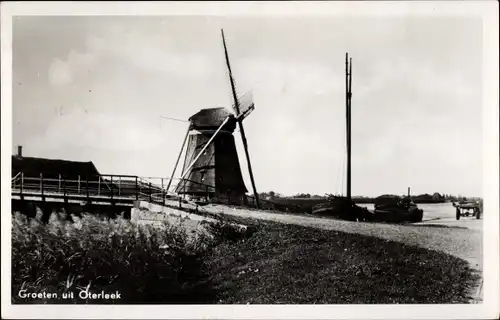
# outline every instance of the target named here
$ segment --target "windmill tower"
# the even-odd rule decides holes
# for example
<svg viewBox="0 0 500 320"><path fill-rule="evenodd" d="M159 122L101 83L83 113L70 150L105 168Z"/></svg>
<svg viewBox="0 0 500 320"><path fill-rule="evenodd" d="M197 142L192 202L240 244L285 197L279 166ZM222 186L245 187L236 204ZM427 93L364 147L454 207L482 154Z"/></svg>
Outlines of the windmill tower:
<svg viewBox="0 0 500 320"><path fill-rule="evenodd" d="M217 198L226 202L242 204L246 202L246 195L247 190L244 184L233 134L238 123L240 131L257 208L261 207L255 185L249 154L247 141L242 121L255 109L251 94L238 98L236 92L234 81L231 70L223 31L221 29L225 55L234 102L233 107L234 114L222 108L203 109L189 118L190 125L184 141L172 175L173 177L186 142L188 143L181 179L175 190L179 194L195 196L204 196L208 198ZM167 190L170 186L170 181Z"/></svg>
<svg viewBox="0 0 500 320"><path fill-rule="evenodd" d="M218 198L233 203L242 203L247 190L243 180L233 133L236 128L237 121L233 114L222 108L201 109L188 119L190 123L187 138L187 146L181 180L174 191L179 194L197 197Z"/></svg>

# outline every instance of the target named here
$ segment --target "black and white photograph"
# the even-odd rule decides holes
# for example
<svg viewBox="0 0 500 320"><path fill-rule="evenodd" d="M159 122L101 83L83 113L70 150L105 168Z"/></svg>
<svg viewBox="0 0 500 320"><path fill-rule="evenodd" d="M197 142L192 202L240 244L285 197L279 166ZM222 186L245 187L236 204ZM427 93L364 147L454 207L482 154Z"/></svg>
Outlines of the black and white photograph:
<svg viewBox="0 0 500 320"><path fill-rule="evenodd" d="M498 3L493 1L461 2L334 2L206 2L120 2L2 3L2 318L293 318L424 318L428 317L493 319L499 315L498 84Z"/></svg>

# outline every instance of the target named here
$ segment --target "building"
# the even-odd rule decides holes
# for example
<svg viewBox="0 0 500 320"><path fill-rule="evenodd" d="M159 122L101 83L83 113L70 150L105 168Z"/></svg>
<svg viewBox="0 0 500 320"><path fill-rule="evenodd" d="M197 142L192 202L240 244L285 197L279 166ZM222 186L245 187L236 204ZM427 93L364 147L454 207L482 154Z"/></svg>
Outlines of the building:
<svg viewBox="0 0 500 320"><path fill-rule="evenodd" d="M12 156L12 177L22 172L25 178L40 178L41 173L45 179L59 179L60 176L65 179L71 180L84 179L94 180L98 178L100 174L96 167L91 161L87 162L70 161L66 160L40 158L34 157L24 157L22 154L22 147L18 147L18 154Z"/></svg>
<svg viewBox="0 0 500 320"><path fill-rule="evenodd" d="M100 174L96 167L91 161L87 162L72 161L56 159L50 159L34 157L26 157L22 155L22 147L19 145L17 154L12 156L12 178L16 177L16 182L20 184L22 180L23 188L39 188L40 180L43 179L44 188L49 190L59 188L60 190L62 184L69 188L77 185L79 181L83 185L88 181L96 181L100 179Z"/></svg>

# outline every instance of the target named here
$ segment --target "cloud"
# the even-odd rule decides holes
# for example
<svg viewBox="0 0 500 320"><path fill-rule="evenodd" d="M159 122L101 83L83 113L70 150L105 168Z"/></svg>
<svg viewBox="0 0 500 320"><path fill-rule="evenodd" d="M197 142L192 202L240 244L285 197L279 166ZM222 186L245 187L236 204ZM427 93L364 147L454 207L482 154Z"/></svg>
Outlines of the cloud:
<svg viewBox="0 0 500 320"><path fill-rule="evenodd" d="M175 48L176 34L159 34L157 29L149 30L145 33L143 25L136 28L121 28L119 27L111 28L103 34L106 42L105 46L100 46L101 53L125 60L139 68L155 72L161 72L172 75L189 78L190 77L207 77L213 69L212 67L213 63L206 55L193 52L186 52L180 51Z"/></svg>
<svg viewBox="0 0 500 320"><path fill-rule="evenodd" d="M444 97L455 102L476 97L481 95L481 86L479 74L474 77L466 78L465 74L456 69L438 69L427 63L418 60L410 61L406 58L400 58L394 61L381 61L376 64L371 72L367 74L365 79L356 78L356 73L354 77L355 82L362 81L361 85L355 87L356 92L361 98L368 97L379 92L397 88L401 90L411 91L414 96L420 96L424 99L432 95L436 95ZM394 94L399 93L394 90ZM442 105L440 107L446 107Z"/></svg>
<svg viewBox="0 0 500 320"><path fill-rule="evenodd" d="M342 75L338 75L332 69L328 69L324 64L318 63L314 63L286 61L282 61L274 59L247 59L238 60L234 68L238 80L238 84L256 91L271 93L287 96L295 97L299 95L321 95L343 88L341 80Z"/></svg>
<svg viewBox="0 0 500 320"><path fill-rule="evenodd" d="M150 125L146 119L138 118L136 115L96 113L88 114L80 108L74 106L71 113L61 115L56 117L51 121L43 135L39 135L33 138L28 144L33 145L43 145L51 149L78 148L93 148L119 152L122 151L132 151L139 152L153 149L162 144L162 137L159 133L156 127Z"/></svg>
<svg viewBox="0 0 500 320"><path fill-rule="evenodd" d="M109 58L115 61L125 60L128 65L139 69L143 71L158 72L172 76L187 78L197 77L201 78L208 77L213 70L213 63L203 54L189 52L185 53L172 51L166 46L158 45L162 39L157 35L142 34L137 31L133 32L119 28L110 32L104 33L99 36L87 36L85 40L85 49L78 51L73 48L65 58L54 58L49 67L49 80L50 84L57 87L75 83L86 78L87 70L94 69L103 58Z"/></svg>
<svg viewBox="0 0 500 320"><path fill-rule="evenodd" d="M59 59L55 59L52 63L48 71L50 84L54 86L59 86L71 83L73 79L73 75L67 62Z"/></svg>
<svg viewBox="0 0 500 320"><path fill-rule="evenodd" d="M50 64L48 72L49 82L52 86L56 87L71 84L79 80L85 73L91 67L98 61L99 57L94 43L90 51L82 53L75 50L70 51L65 59L55 58Z"/></svg>

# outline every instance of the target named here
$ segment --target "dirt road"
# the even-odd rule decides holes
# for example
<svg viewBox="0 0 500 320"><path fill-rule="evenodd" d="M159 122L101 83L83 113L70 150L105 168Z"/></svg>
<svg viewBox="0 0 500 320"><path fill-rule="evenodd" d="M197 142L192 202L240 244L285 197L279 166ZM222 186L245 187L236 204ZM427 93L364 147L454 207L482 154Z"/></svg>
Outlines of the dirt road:
<svg viewBox="0 0 500 320"><path fill-rule="evenodd" d="M296 215L244 209L237 209L219 205L208 205L199 209L212 213L220 213L237 216L319 228L372 236L385 239L447 253L463 259L469 262L472 267L482 274L483 266L483 220L469 217L465 217L456 222L453 210L445 206L441 208L437 205L430 210L424 210L429 213L423 223L403 225L377 223L352 222L306 215ZM476 294L477 301L483 295L480 288ZM483 287L479 283L479 288Z"/></svg>
<svg viewBox="0 0 500 320"><path fill-rule="evenodd" d="M458 222L448 221L443 219L424 222L419 224L405 225L400 225L376 223L352 222L319 217L283 214L264 212L251 210L233 209L222 206L211 205L203 208L213 213L220 212L231 215L288 223L319 228L373 236L439 251L445 252L469 261L472 267L482 270L482 220L470 219L464 219Z"/></svg>
<svg viewBox="0 0 500 320"><path fill-rule="evenodd" d="M244 217L319 228L366 235L377 237L448 253L468 261L472 267L482 271L482 238L483 220L468 217L456 222L453 211L448 212L441 210L442 214L430 213L430 218L421 223L415 224L401 225L378 223L352 222L306 215L286 214L229 207L220 205L208 205L200 207L200 211ZM173 202L169 205L176 205L179 203ZM186 207L194 207L190 205L182 205Z"/></svg>

